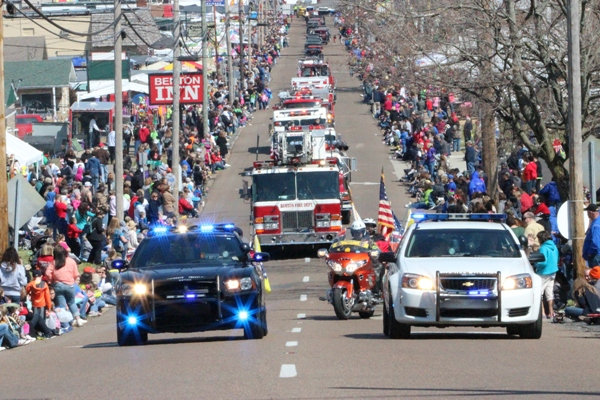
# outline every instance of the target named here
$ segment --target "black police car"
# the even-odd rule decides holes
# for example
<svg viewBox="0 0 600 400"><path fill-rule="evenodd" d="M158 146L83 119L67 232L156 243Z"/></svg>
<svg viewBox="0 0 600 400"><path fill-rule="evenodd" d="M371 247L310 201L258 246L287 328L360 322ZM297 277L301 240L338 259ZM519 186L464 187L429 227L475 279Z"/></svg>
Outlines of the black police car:
<svg viewBox="0 0 600 400"><path fill-rule="evenodd" d="M205 331L243 328L245 339L259 339L268 334L263 286L264 276L261 263L269 258L268 253L252 253L248 244L243 242L239 234L240 230L230 223L176 228L156 227L140 244L129 263L119 260L113 261L113 267L121 270L120 279L116 285L117 297L117 339L119 345L134 345L147 343L148 333Z"/></svg>

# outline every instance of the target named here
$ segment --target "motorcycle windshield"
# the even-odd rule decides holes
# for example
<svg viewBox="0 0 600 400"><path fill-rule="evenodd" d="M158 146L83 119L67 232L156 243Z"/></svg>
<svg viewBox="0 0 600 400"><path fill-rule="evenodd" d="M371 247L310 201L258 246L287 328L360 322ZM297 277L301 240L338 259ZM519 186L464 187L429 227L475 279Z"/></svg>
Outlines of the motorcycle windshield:
<svg viewBox="0 0 600 400"><path fill-rule="evenodd" d="M329 250L330 253L362 253L369 252L369 247L367 242L353 241L345 241L332 244Z"/></svg>

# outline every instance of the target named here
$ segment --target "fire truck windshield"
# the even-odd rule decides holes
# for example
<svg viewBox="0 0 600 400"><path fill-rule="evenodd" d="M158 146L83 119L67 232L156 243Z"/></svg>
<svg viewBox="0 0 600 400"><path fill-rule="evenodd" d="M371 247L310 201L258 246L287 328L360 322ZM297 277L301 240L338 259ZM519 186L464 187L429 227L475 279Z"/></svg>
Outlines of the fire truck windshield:
<svg viewBox="0 0 600 400"><path fill-rule="evenodd" d="M301 126L320 125L325 121L318 117L317 118L313 118L301 119L292 120L276 121L275 125L278 126L290 127L295 126Z"/></svg>
<svg viewBox="0 0 600 400"><path fill-rule="evenodd" d="M287 145L286 149L289 154L295 155L299 154L303 152L303 136L287 136L286 139Z"/></svg>
<svg viewBox="0 0 600 400"><path fill-rule="evenodd" d="M316 67L304 67L301 74L302 77L321 76L328 76L328 67L326 66L320 66Z"/></svg>
<svg viewBox="0 0 600 400"><path fill-rule="evenodd" d="M298 192L298 199L302 200L311 199L320 199L339 198L338 171L316 171L314 172L298 173L296 177Z"/></svg>
<svg viewBox="0 0 600 400"><path fill-rule="evenodd" d="M253 202L286 200L292 200L296 199L295 178L293 171L286 173L281 173L258 175L254 175L252 188L253 198Z"/></svg>
<svg viewBox="0 0 600 400"><path fill-rule="evenodd" d="M311 108L320 107L322 103L318 100L314 100L316 101L306 101L296 102L292 101L290 102L285 102L283 106L284 109L290 109L307 108Z"/></svg>
<svg viewBox="0 0 600 400"><path fill-rule="evenodd" d="M338 170L333 171L304 171L269 174L260 174L254 175L252 188L253 202L291 200L301 200L322 199L339 198Z"/></svg>

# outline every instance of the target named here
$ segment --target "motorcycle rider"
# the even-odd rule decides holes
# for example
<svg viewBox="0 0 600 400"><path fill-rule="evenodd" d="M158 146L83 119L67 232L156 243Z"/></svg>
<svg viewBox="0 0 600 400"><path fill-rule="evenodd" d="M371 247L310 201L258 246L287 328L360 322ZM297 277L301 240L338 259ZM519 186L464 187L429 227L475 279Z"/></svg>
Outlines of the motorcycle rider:
<svg viewBox="0 0 600 400"><path fill-rule="evenodd" d="M373 240L376 225L375 221L369 218L364 219L366 220L358 219L354 221L350 228L351 236L353 240L361 242L362 246L370 250L380 250L376 243ZM382 292L382 282L384 267L378 259L372 259L373 266L376 277L376 283L374 289L375 295L380 296Z"/></svg>

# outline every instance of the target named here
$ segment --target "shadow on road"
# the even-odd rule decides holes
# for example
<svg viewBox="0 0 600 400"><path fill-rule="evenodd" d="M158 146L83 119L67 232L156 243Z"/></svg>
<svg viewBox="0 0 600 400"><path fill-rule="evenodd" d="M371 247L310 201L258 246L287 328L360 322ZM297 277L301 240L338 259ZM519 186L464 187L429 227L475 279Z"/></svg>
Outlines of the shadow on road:
<svg viewBox="0 0 600 400"><path fill-rule="evenodd" d="M249 147L248 149L248 153L253 154L266 155L270 155L271 150L270 146L260 146L258 147Z"/></svg>
<svg viewBox="0 0 600 400"><path fill-rule="evenodd" d="M509 396L510 399L513 396L571 396L594 397L599 396L600 392L595 392L548 390L527 390L505 389L467 389L445 388L417 387L379 387L357 386L335 386L328 389L341 390L358 390L362 392L366 390L381 391L389 391L391 395L385 396L377 396L372 398L405 398L409 396L411 398L421 397L434 398L443 398L461 396L467 396L475 398L479 396Z"/></svg>
<svg viewBox="0 0 600 400"><path fill-rule="evenodd" d="M452 340L462 340L466 339L473 340L519 340L518 336L510 336L503 332L424 332L412 332L409 340L433 340L437 339ZM370 339L377 338L391 340L382 334L349 334L345 337L356 339Z"/></svg>
<svg viewBox="0 0 600 400"><path fill-rule="evenodd" d="M196 337L174 338L157 339L153 340L150 338L144 346L148 346L168 344L202 343L219 342L229 341L246 340L240 331L239 335L233 336ZM101 343L94 343L82 346L83 349L110 348L108 347L119 347L117 342L105 342ZM135 345L130 347L136 347Z"/></svg>

